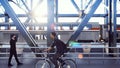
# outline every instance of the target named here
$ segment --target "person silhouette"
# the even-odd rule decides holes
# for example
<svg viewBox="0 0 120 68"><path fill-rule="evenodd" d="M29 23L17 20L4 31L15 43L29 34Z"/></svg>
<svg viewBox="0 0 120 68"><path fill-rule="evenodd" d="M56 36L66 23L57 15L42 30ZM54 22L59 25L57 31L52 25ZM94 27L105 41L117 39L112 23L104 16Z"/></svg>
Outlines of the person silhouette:
<svg viewBox="0 0 120 68"><path fill-rule="evenodd" d="M22 65L22 63L20 63L17 57L16 45L17 39L17 35L16 34L12 34L10 38L10 43L9 41L10 45L10 54L8 62L8 66L13 66L11 63L12 56L14 56L17 63L17 65Z"/></svg>

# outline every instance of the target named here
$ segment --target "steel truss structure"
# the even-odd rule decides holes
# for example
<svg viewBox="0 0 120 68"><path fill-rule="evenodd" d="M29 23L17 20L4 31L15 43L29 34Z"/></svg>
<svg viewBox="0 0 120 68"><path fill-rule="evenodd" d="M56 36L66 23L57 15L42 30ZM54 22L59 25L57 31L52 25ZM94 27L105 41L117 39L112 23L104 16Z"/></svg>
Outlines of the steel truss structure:
<svg viewBox="0 0 120 68"><path fill-rule="evenodd" d="M59 4L61 0L0 0L0 6L3 11L4 12L0 13L0 18L4 18L5 20L0 23L0 26L5 26L7 30L8 28L9 30L9 25L11 25L16 26L16 27L25 39L28 44L32 47L37 47L37 43L36 42L32 36L28 30L27 32L26 26L32 26L39 25L40 27L45 26L47 27L47 45L51 44L50 33L51 32L57 30L53 28L56 26L56 27L65 26L77 26L77 28L71 36L67 43L68 45L70 41L75 41L80 34L84 27L86 26L91 27L91 24L88 24L89 20L93 17L101 17L105 19L105 25L107 26L106 30L107 28L109 35L109 46L116 46L116 28L116 18L119 17L120 17L120 14L118 14L116 13L117 7L117 2L119 2L119 0L77 0L68 0L73 6L76 9L77 13L75 14L63 14L58 12L60 11L59 8L60 4ZM42 8L45 8L47 10L46 15L46 23L44 23L40 24L38 20L39 18L40 20L39 16L38 19L34 12L38 11L37 12L39 13L40 11L41 15L43 11L44 12ZM68 23L64 22L62 23L63 24L59 23L59 18L63 18L65 17L77 17L77 20L74 22L70 22ZM104 10L104 14L95 14L95 12L100 5L101 3L105 5L103 12ZM17 9L14 9L14 6L10 4L14 4L15 5L24 12L20 14L17 14ZM44 1L46 5L46 7L43 7L39 10L37 10ZM25 18L24 22L22 22L20 18ZM10 19L12 19L12 23L11 24ZM84 3L85 2L87 3ZM34 49L33 50L34 52Z"/></svg>

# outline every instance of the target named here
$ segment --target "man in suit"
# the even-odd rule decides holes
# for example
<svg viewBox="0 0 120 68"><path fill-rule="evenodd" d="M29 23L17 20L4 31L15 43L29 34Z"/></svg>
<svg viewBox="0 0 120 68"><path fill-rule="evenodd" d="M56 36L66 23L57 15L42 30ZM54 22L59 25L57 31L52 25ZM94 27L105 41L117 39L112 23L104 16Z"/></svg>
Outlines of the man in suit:
<svg viewBox="0 0 120 68"><path fill-rule="evenodd" d="M8 62L8 66L13 66L11 63L12 56L14 56L17 63L17 65L22 65L22 63L20 63L17 57L16 44L17 40L17 36L14 34L12 34L10 38L10 43L9 41L10 45L10 54Z"/></svg>

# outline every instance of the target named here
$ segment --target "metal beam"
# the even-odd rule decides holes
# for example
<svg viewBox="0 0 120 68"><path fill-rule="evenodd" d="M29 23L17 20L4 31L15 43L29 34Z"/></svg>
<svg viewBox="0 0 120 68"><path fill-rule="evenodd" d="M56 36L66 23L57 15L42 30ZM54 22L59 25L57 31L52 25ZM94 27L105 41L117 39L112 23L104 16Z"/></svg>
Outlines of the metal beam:
<svg viewBox="0 0 120 68"><path fill-rule="evenodd" d="M48 17L47 30L47 43L48 47L52 42L52 39L50 37L50 32L54 31L54 25L53 27L54 23L54 0L47 0L48 12Z"/></svg>
<svg viewBox="0 0 120 68"><path fill-rule="evenodd" d="M86 6L85 7L86 10L90 4L91 4L93 0L90 0Z"/></svg>
<svg viewBox="0 0 120 68"><path fill-rule="evenodd" d="M110 26L109 31L109 47L116 47L116 38L117 34L116 29L117 28L116 21L116 5L117 3L116 2L118 1L114 0L109 0L109 28ZM109 53L116 53L117 51L117 49L113 48L109 48ZM118 55L112 54L108 54L111 56L116 56Z"/></svg>
<svg viewBox="0 0 120 68"><path fill-rule="evenodd" d="M71 0L72 3L79 13L80 10L78 6L74 0Z"/></svg>
<svg viewBox="0 0 120 68"><path fill-rule="evenodd" d="M67 43L68 45L69 43L69 41L75 41L79 35L82 31L84 27L84 25L85 27L88 22L90 18L90 16L91 18L97 8L100 4L102 0L96 0L92 6L91 7L88 13L89 14L86 14L82 20L80 25L79 25L77 30L73 33Z"/></svg>
<svg viewBox="0 0 120 68"><path fill-rule="evenodd" d="M8 12L8 14L14 22L14 23L18 29L21 34L24 38L29 46L33 47L37 47L37 44L33 37L31 35L26 29L25 25L23 25L17 16L14 11L11 7L7 0L0 0L0 1L2 5L6 11L7 14ZM32 48L30 49L34 52L36 52L36 50ZM38 50L38 49L37 48L37 50Z"/></svg>
<svg viewBox="0 0 120 68"><path fill-rule="evenodd" d="M58 17L79 17L79 14L58 14ZM90 17L104 17L108 16L108 14L94 14ZM120 16L120 15L119 14L119 16Z"/></svg>
<svg viewBox="0 0 120 68"><path fill-rule="evenodd" d="M69 22L59 22L54 24L57 26L70 26L70 25L74 26L78 26L79 24L80 23L71 22L67 23ZM24 25L29 26L47 26L47 23L23 23ZM1 21L0 26L6 26L11 25L9 26L14 26L16 25L12 22L7 23L3 22L2 23ZM90 23L95 23L93 22L88 22ZM89 25L90 25L90 24L89 23ZM91 24L91 25L92 25L93 24ZM99 24L98 23L98 25L99 25Z"/></svg>
<svg viewBox="0 0 120 68"><path fill-rule="evenodd" d="M113 0L113 22L114 26L113 27L114 35L112 36L116 36L114 38L115 47L116 45L115 41L116 43L116 38L117 32L116 31L117 25L116 20L117 22L116 16L117 12L116 14L117 10L117 6L116 8L117 4L117 1L115 0Z"/></svg>
<svg viewBox="0 0 120 68"><path fill-rule="evenodd" d="M55 14L55 17L79 17L79 14L59 14L56 16ZM107 17L109 15L107 14L93 14L92 17ZM28 17L28 15L26 14L17 14L18 17ZM5 15L4 14L0 14L0 17L5 17ZM120 14L116 14L116 17L120 17Z"/></svg>
<svg viewBox="0 0 120 68"><path fill-rule="evenodd" d="M6 12L6 9L4 15L5 13L5 23L8 23L9 21L9 16ZM9 25L4 28L8 30L9 29Z"/></svg>

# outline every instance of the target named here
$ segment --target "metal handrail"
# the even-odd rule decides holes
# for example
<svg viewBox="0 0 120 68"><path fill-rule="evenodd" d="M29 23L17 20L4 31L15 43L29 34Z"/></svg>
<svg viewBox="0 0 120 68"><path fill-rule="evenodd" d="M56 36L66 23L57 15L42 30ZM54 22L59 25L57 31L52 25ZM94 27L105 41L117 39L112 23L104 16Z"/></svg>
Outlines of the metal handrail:
<svg viewBox="0 0 120 68"><path fill-rule="evenodd" d="M71 49L72 50L66 53L65 53L66 55L75 55L75 56L71 56L71 57L69 57L69 58L80 58L78 57L79 54L86 55L87 54L88 56L87 57L83 56L83 58L82 59L120 59L119 55L120 55L120 53L119 52L116 52L116 53L106 53L105 50L104 50L105 48L111 48L112 49L113 48L113 49L119 49L120 47L119 45L117 47L108 47L102 44L101 48L100 46L97 46L95 47L95 45L94 44L89 47L88 48L90 48L90 49L101 49L102 47L103 51L100 52L89 52L89 53L86 53L82 51L82 52L77 51L76 49L83 49L84 48L84 45L80 47L74 47L74 48L73 47L67 47ZM7 46L7 47L0 47L0 49L5 49L5 51L1 53L0 51L0 55L3 55L4 54L4 55L8 55L10 53L8 52L9 46L7 46L7 44L5 46ZM28 44L24 44L24 45L22 44L23 46L20 47L17 47L17 48L23 48L24 49L24 48L28 48L29 50L30 48L35 48L36 49L36 48L44 49L44 48L49 48L47 46L44 46L44 45L40 47L27 47L27 46L24 46ZM108 54L116 54L117 55L116 57L107 57L106 55L108 55ZM27 57L27 58L41 58L41 57ZM90 55L101 55L101 56L97 56L97 57L95 57ZM8 56L0 57L0 58L8 58ZM43 53L37 53L37 51L35 52L35 54L43 54ZM19 57L19 58L26 58L26 57ZM53 53L50 53L50 54L53 54ZM90 45L88 44L88 46ZM86 49L87 47L85 47ZM67 56L66 58L68 58ZM20 45L20 44L19 44ZM44 47L43 46L44 46ZM19 54L19 53L18 53ZM23 54L23 53L22 53Z"/></svg>

